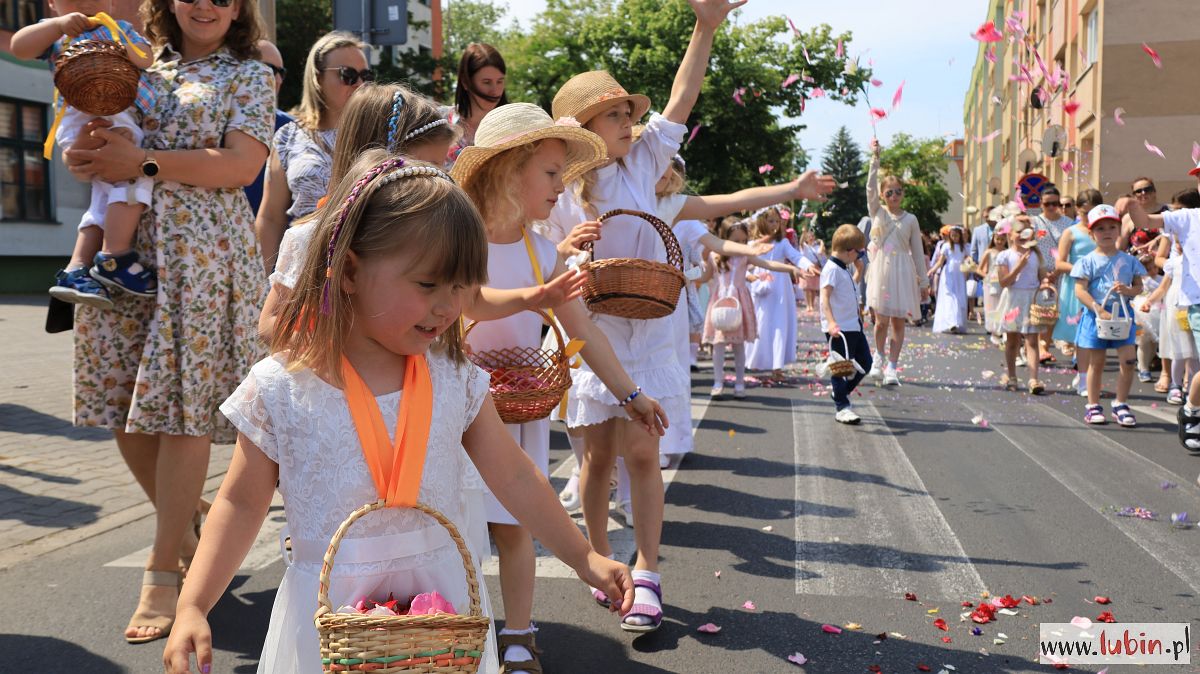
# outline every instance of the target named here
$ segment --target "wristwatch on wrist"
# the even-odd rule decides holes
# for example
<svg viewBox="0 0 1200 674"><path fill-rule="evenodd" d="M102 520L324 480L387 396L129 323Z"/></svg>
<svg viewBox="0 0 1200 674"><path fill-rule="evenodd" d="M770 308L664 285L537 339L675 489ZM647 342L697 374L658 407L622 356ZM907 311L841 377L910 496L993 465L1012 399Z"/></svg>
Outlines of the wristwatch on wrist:
<svg viewBox="0 0 1200 674"><path fill-rule="evenodd" d="M143 176L153 178L159 173L160 167L154 156L154 151L148 148L145 152L145 156L141 164L141 172Z"/></svg>

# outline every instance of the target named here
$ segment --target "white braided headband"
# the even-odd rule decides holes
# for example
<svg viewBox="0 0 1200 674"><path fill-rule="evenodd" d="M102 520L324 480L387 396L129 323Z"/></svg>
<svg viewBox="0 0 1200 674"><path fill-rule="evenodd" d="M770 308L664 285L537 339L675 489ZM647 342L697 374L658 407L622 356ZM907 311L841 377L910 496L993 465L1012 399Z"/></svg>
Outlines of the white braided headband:
<svg viewBox="0 0 1200 674"><path fill-rule="evenodd" d="M406 166L386 174L379 178L379 185L384 185L395 181L404 178L416 176L426 176L442 178L453 183L453 179L445 172L435 167L429 166Z"/></svg>
<svg viewBox="0 0 1200 674"><path fill-rule="evenodd" d="M401 142L405 143L422 134L436 127L449 124L448 120L443 118L434 121L412 130L404 136Z"/></svg>

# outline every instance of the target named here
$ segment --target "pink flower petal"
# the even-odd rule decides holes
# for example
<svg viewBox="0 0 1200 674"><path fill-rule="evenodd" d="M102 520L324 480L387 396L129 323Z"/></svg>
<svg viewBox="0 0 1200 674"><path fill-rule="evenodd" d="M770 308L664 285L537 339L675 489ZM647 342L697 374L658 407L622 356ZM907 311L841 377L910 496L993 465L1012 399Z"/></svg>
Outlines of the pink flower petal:
<svg viewBox="0 0 1200 674"><path fill-rule="evenodd" d="M821 628L824 632L832 634L840 634L843 630L839 627L829 624L823 624Z"/></svg>
<svg viewBox="0 0 1200 674"><path fill-rule="evenodd" d="M806 48L802 45L802 52L806 61L809 65L813 65L813 62Z"/></svg>
<svg viewBox="0 0 1200 674"><path fill-rule="evenodd" d="M1059 164L1065 173L1071 173L1075 167L1073 163L1069 161L1064 161Z"/></svg>
<svg viewBox="0 0 1200 674"><path fill-rule="evenodd" d="M1113 114L1114 122L1120 126L1124 126L1125 122L1122 118L1122 116L1125 112L1124 108L1119 107L1114 110Z"/></svg>
<svg viewBox="0 0 1200 674"><path fill-rule="evenodd" d="M1073 99L1067 101L1063 104L1064 112L1070 116L1074 116L1080 107L1081 104L1077 101Z"/></svg>
<svg viewBox="0 0 1200 674"><path fill-rule="evenodd" d="M872 119L872 124L887 118L888 114L886 111L879 108L871 108L870 112Z"/></svg>
<svg viewBox="0 0 1200 674"><path fill-rule="evenodd" d="M784 79L781 85L781 88L786 88L790 86L800 79L800 75L794 73L789 75Z"/></svg>
<svg viewBox="0 0 1200 674"><path fill-rule="evenodd" d="M756 606L753 601L747 600L742 606L743 609L751 611L756 611Z"/></svg>
<svg viewBox="0 0 1200 674"><path fill-rule="evenodd" d="M1192 148L1191 157L1194 164L1200 165L1200 144L1194 141Z"/></svg>
<svg viewBox="0 0 1200 674"><path fill-rule="evenodd" d="M769 164L765 164L758 167L758 172L761 174L759 175L768 173L773 170L774 166Z"/></svg>
<svg viewBox="0 0 1200 674"><path fill-rule="evenodd" d="M801 32L790 18L791 17L787 17L786 19L789 26L796 36L800 36Z"/></svg>
<svg viewBox="0 0 1200 674"><path fill-rule="evenodd" d="M1148 140L1145 140L1144 143L1145 148L1150 152L1157 155L1161 158L1165 159L1165 155L1161 149L1155 145L1151 144Z"/></svg>
<svg viewBox="0 0 1200 674"><path fill-rule="evenodd" d="M690 144L694 139L698 133L702 125L698 123L692 130L690 133L686 143L684 144Z"/></svg>
<svg viewBox="0 0 1200 674"><path fill-rule="evenodd" d="M1074 626L1082 630L1086 630L1092 627L1092 621L1086 617L1076 616L1069 622Z"/></svg>
<svg viewBox="0 0 1200 674"><path fill-rule="evenodd" d="M995 64L997 61L997 59L994 46L988 48L985 52L985 57L990 63Z"/></svg>
<svg viewBox="0 0 1200 674"><path fill-rule="evenodd" d="M835 56L839 59L844 58L844 49L843 40L839 39L836 47Z"/></svg>
<svg viewBox="0 0 1200 674"><path fill-rule="evenodd" d="M702 625L697 628L698 632L709 634L715 634L719 632L722 628L710 622Z"/></svg>
<svg viewBox="0 0 1200 674"><path fill-rule="evenodd" d="M1142 47L1143 51L1149 56L1156 68L1162 69L1162 61L1157 51L1152 48L1143 42Z"/></svg>
<svg viewBox="0 0 1200 674"><path fill-rule="evenodd" d="M994 139L1000 135L1001 131L998 129L985 136L977 136L975 140L980 143L988 142Z"/></svg>
<svg viewBox="0 0 1200 674"><path fill-rule="evenodd" d="M735 102L739 105L744 107L745 105L741 96L745 93L745 87L741 87L734 90L732 97Z"/></svg>
<svg viewBox="0 0 1200 674"><path fill-rule="evenodd" d="M882 86L883 82L880 80L873 78L870 81L871 85L878 88Z"/></svg>
<svg viewBox="0 0 1200 674"><path fill-rule="evenodd" d="M982 25L972 34L972 38L978 41L988 43L995 42L999 42L1003 40L1003 35L997 30L993 21L988 21Z"/></svg>
<svg viewBox="0 0 1200 674"><path fill-rule="evenodd" d="M814 99L826 97L826 93L824 89L819 87L815 87L809 91L809 96Z"/></svg>
<svg viewBox="0 0 1200 674"><path fill-rule="evenodd" d="M797 652L793 654L788 656L787 655L787 660L797 665L803 665L807 663L807 659L802 653Z"/></svg>
<svg viewBox="0 0 1200 674"><path fill-rule="evenodd" d="M897 89L892 99L892 112L899 110L903 94L903 90L905 85L905 81L902 81L901 85Z"/></svg>

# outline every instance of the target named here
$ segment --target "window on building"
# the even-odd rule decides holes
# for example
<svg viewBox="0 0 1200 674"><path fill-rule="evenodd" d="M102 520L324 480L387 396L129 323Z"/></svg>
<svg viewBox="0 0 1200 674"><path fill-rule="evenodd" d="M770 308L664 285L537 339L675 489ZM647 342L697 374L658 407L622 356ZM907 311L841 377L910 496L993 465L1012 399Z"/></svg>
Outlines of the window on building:
<svg viewBox="0 0 1200 674"><path fill-rule="evenodd" d="M0 28L7 30L15 31L21 28L35 23L44 18L43 0L0 0Z"/></svg>
<svg viewBox="0 0 1200 674"><path fill-rule="evenodd" d="M46 105L0 99L0 221L50 221L48 177L50 163L42 157L42 145L46 132Z"/></svg>
<svg viewBox="0 0 1200 674"><path fill-rule="evenodd" d="M1099 11L1097 7L1086 15L1086 39L1084 55L1085 57L1085 67L1097 61L1098 54L1099 22Z"/></svg>

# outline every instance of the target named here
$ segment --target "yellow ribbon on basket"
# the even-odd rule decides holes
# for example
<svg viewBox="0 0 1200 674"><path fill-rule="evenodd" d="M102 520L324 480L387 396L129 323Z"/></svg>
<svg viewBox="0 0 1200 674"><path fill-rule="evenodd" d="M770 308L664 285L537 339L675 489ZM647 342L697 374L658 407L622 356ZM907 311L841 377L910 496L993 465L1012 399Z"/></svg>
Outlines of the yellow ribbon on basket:
<svg viewBox="0 0 1200 674"><path fill-rule="evenodd" d="M522 228L523 239L535 278L539 285L545 285L544 279L534 247L526 229ZM573 338L569 341L564 350L564 355L568 359L570 368L577 369L581 366L582 360L577 355L585 345L585 341ZM559 417L565 417L568 393L564 393L558 408ZM553 310L548 309L547 313L551 320L556 320Z"/></svg>
<svg viewBox="0 0 1200 674"><path fill-rule="evenodd" d="M89 17L89 21L94 25L99 25L107 28L112 36L119 41L123 41L140 57L145 57L146 53L135 44L112 17L104 12L100 12L94 16ZM57 129L60 125L65 111L65 100L60 105L60 96L56 87L54 93L55 116L43 146L43 157L48 160L52 158L54 141ZM64 46L69 45L72 40L68 39Z"/></svg>
<svg viewBox="0 0 1200 674"><path fill-rule="evenodd" d="M345 395L362 448L365 460L380 498L387 507L412 507L416 505L426 454L432 416L432 384L427 362L423 355L407 357L402 394L398 412L394 440L390 439L377 400L349 360L342 356L342 371Z"/></svg>

